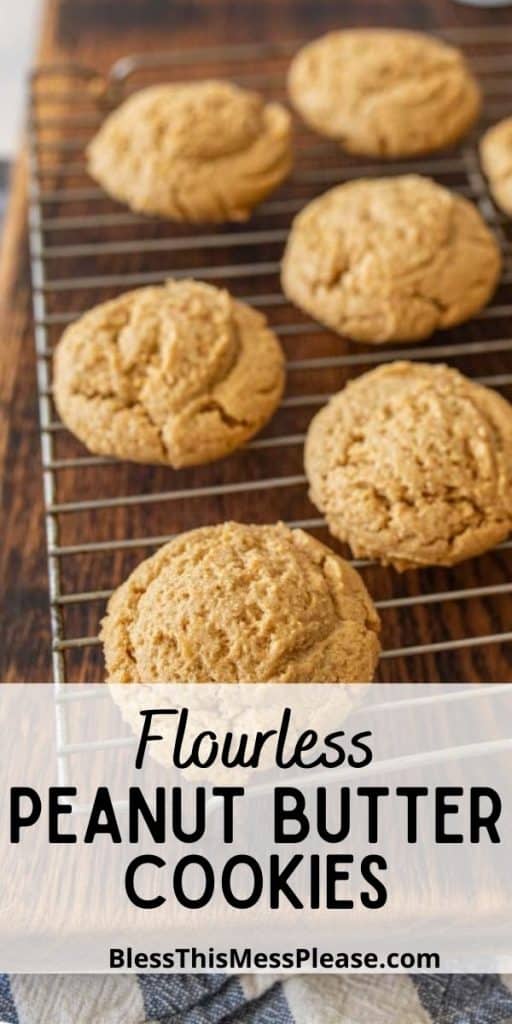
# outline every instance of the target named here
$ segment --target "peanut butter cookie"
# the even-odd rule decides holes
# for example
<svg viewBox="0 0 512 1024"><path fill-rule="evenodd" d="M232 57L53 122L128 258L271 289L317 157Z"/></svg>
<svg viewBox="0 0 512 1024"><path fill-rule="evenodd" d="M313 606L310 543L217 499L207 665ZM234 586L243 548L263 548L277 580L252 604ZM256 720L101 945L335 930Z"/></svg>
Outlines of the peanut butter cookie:
<svg viewBox="0 0 512 1024"><path fill-rule="evenodd" d="M311 315L334 330L357 341L375 344L427 339L435 329L448 328L469 318L486 304L493 293L499 277L501 261L497 243L475 207L464 198L421 176L409 175L393 178L357 180L338 186L310 202L294 220L283 259L282 283L286 296Z"/></svg>
<svg viewBox="0 0 512 1024"><path fill-rule="evenodd" d="M512 525L512 406L494 391L477 384L447 366L400 362L382 366L354 380L319 412L310 425L304 454L312 501L325 515L332 534L349 544L355 556L377 560L401 570L418 566L449 565L479 554L505 539Z"/></svg>
<svg viewBox="0 0 512 1024"><path fill-rule="evenodd" d="M284 359L280 344L261 313L232 298L227 291L193 280L169 281L163 286L144 288L121 295L90 310L66 330L57 347L54 365L54 398L64 424L94 453L145 463L167 463L176 468L208 462L223 457L244 443L265 424L279 404L284 384Z"/></svg>
<svg viewBox="0 0 512 1024"><path fill-rule="evenodd" d="M429 36L409 31L378 29L356 29L332 32L304 46L292 61L289 74L289 91L292 102L305 121L320 133L338 141L350 153L392 158L412 156L437 150L453 143L468 131L478 116L481 102L480 90L462 55L457 49Z"/></svg>
<svg viewBox="0 0 512 1024"><path fill-rule="evenodd" d="M283 525L259 526L228 523L184 533L139 565L113 595L101 628L109 683L166 682L371 682L379 653L379 619L359 574L346 562L302 530L291 531Z"/></svg>
<svg viewBox="0 0 512 1024"><path fill-rule="evenodd" d="M135 211L187 222L219 222L245 220L255 206L277 187L290 171L292 165L291 118L286 109L278 103L266 103L259 94L242 89L228 82L213 80L151 87L135 93L107 118L88 148L88 167L90 175L114 198L125 203Z"/></svg>
<svg viewBox="0 0 512 1024"><path fill-rule="evenodd" d="M512 117L508 117L493 126L483 136L480 145L480 154L482 166L488 179L491 192L496 202L505 213L512 215Z"/></svg>

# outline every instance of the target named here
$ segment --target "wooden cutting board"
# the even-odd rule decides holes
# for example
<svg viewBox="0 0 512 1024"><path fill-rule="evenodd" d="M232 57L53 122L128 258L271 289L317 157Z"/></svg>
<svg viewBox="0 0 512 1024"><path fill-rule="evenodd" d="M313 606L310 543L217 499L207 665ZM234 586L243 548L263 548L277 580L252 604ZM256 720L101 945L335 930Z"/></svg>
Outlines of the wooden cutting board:
<svg viewBox="0 0 512 1024"><path fill-rule="evenodd" d="M512 9L485 11L457 5L452 0L375 2L354 0L336 6L329 0L264 0L233 3L226 0L72 0L47 0L40 33L39 63L77 62L105 74L115 60L129 53L311 37L337 25L391 24L429 30L442 26L512 26ZM8 681L47 681L51 679L50 633L34 355L27 248L25 162L22 153L15 170L0 265L1 352L0 459L3 505L1 584L4 606L4 638L0 650L0 679ZM487 635L511 629L511 596L504 594L395 609L385 624L388 646L420 645L465 636ZM512 646L494 644L463 650L383 662L382 680L509 681L512 677ZM366 581L383 598L509 584L512 552L502 550L448 571L439 570L399 577L369 569ZM199 520L206 522L231 517L266 521L284 513L270 494L260 496L256 507L243 498L205 498ZM117 584L122 568L120 561L105 559L100 568L76 558L69 583L76 592L108 586L108 575ZM72 678L85 680L102 678L97 650L82 649L72 655ZM172 513L168 506L156 514L154 532L163 533L197 524L197 511ZM111 518L110 535L118 538L149 532L141 510L137 524L121 510ZM163 469L138 469L138 488L155 492L173 487L172 473ZM467 359L461 369L473 375L500 373L505 357L499 355L483 369L478 360ZM134 467L117 466L113 486L120 495L134 489ZM67 470L63 493L68 500L88 486L83 472ZM84 521L69 528L68 543L87 541L95 523ZM464 337L475 342L490 336L483 320L466 326ZM279 472L300 472L298 456L280 454ZM144 257L134 252L129 270L146 268ZM297 518L296 501L291 495L288 518ZM501 319L500 332L510 332L510 320ZM147 553L134 551L130 564ZM198 470L193 480L200 483L204 470ZM70 293L68 310L74 310L74 295ZM229 480L234 467L220 471ZM461 333L450 331L450 340L457 340ZM333 390L340 386L340 378L333 378ZM116 270L115 258L108 268Z"/></svg>

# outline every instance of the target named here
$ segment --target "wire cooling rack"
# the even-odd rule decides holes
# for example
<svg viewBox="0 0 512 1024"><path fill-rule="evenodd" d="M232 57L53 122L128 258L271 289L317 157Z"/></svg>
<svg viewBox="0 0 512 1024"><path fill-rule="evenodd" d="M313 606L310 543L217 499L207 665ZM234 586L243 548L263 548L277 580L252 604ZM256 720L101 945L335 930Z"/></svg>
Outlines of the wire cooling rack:
<svg viewBox="0 0 512 1024"><path fill-rule="evenodd" d="M495 28L442 33L464 49L482 85L485 99L483 122L462 147L424 159L385 164L354 160L296 122L296 168L290 180L255 212L248 225L202 230L137 216L109 199L86 175L84 149L108 110L134 89L154 82L221 76L261 89L268 98L285 99L285 71L299 43L239 46L218 50L147 54L120 59L105 78L83 66L40 67L31 78L29 129L30 189L29 223L51 618L54 683L101 681L103 669L98 637L99 622L109 595L139 560L181 530L230 518L256 522L283 520L329 539L323 522L309 503L302 466L303 437L312 414L349 379L379 363L399 358L445 361L512 398L512 284L511 237L507 221L493 205L478 163L477 140L483 127L512 111L512 28ZM176 472L162 467L132 466L89 455L57 420L52 398L51 353L63 327L92 305L133 287L191 275L225 285L237 295L263 310L282 341L288 360L288 387L282 406L265 432L241 452L210 466ZM474 200L498 237L505 256L504 276L492 304L462 328L437 334L427 345L374 349L344 342L288 304L279 287L279 261L292 217L311 197L350 177L424 173ZM493 552L453 570L427 570L400 575L369 562L357 561L384 620L381 681L484 680L489 673L486 651L497 652L495 682L512 678L510 611L512 542L507 541Z"/></svg>

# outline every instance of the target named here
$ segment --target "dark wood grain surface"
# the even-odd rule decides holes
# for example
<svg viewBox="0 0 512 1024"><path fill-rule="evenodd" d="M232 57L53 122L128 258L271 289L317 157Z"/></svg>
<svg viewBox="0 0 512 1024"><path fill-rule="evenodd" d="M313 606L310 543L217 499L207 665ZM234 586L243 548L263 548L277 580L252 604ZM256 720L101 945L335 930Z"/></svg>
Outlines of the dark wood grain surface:
<svg viewBox="0 0 512 1024"><path fill-rule="evenodd" d="M1 567L4 630L0 653L0 678L10 681L46 681L51 678L49 618L41 477L25 219L26 174L22 156L15 176L4 235L0 272L1 348L0 463L3 509ZM74 60L104 73L123 54L206 45L308 37L341 24L391 24L431 29L442 26L512 25L512 9L488 12L454 4L452 0L373 2L357 0L336 5L329 0L263 0L259 3L221 0L49 0L41 28L40 63ZM112 511L107 519L95 513L66 516L60 543L161 534L229 517L267 521L283 513L283 498L262 497L218 498L189 504L165 503ZM387 647L436 642L455 637L488 634L512 628L511 599L508 594L383 613ZM500 644L382 663L380 679L434 680L509 681L512 677L511 648ZM365 571L368 586L382 598L510 582L511 552L495 552L449 571L440 570L396 576L377 567ZM186 485L235 481L251 475L301 473L299 449L240 454L213 467L187 472ZM66 587L78 592L109 587L147 552L143 549L67 561ZM165 469L133 467L122 464L102 470L101 485L105 494L156 493L185 485L185 477ZM95 496L100 471L67 471L59 475L59 501ZM93 648L68 654L70 678L99 680L102 669L98 650ZM100 612L97 607L71 606L65 612L66 636L94 633ZM151 259L135 252L126 257L99 260L94 272L152 270ZM286 519L315 514L300 486L287 492ZM450 361L468 373L500 373L504 368L503 356L498 354L481 365L476 360ZM65 260L51 268L54 277L89 271L88 266ZM82 290L79 297L70 292L64 308L73 311L99 298ZM465 340L489 337L489 325L481 320L464 328ZM70 457L83 451L70 437L59 438L59 457ZM339 351L336 340L323 337L318 355ZM322 381L321 390L337 389L344 379L338 374ZM290 422L287 429L305 429L310 411L302 423ZM501 335L511 331L508 318L500 322ZM152 222L151 237L159 237L160 228ZM300 344L294 343L293 357L301 356ZM64 241L73 242L72 231ZM461 336L450 332L451 341Z"/></svg>

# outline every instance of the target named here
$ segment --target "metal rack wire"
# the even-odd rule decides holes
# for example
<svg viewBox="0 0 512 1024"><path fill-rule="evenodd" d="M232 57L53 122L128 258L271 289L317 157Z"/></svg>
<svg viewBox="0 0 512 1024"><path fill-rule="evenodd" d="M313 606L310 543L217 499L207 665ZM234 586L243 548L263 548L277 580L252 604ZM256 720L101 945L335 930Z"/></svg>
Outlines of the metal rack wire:
<svg viewBox="0 0 512 1024"><path fill-rule="evenodd" d="M381 362L398 358L451 361L467 374L508 394L512 380L512 338L508 331L512 310L511 238L506 220L493 205L478 163L475 134L459 149L420 160L378 164L347 159L337 147L314 136L296 122L297 167L288 184L257 210L248 225L203 231L146 219L115 204L86 177L84 148L108 109L135 88L157 81L219 75L262 88L269 97L284 99L286 67L297 43L125 57L114 65L106 79L83 67L40 67L32 77L29 129L30 189L29 226L51 614L53 671L57 688L67 682L102 680L97 634L104 603L135 562L182 529L216 519L241 518L258 521L258 498L271 503L263 516L322 532L323 522L308 503L300 456L309 416L351 376ZM287 351L289 386L282 406L269 428L238 455L213 466L179 472L153 467L127 467L86 453L57 420L52 401L51 354L61 329L87 308L128 288L161 281L170 276L193 276L226 284L234 293L264 310ZM472 198L500 240L505 258L504 275L493 304L462 328L436 336L430 344L378 350L346 344L293 308L279 291L279 258L292 216L310 197L347 178L406 172L424 173ZM390 572L358 559L355 563L371 579L370 588L385 619L383 662L427 656L430 672L435 657L512 641L503 612L493 610L512 590L509 559L512 541L505 542L485 563L489 575L459 587L457 573L430 572L404 584ZM512 27L447 33L451 40L464 48L481 82L485 98L485 121L492 122L512 109ZM486 601L490 629L475 634L463 609L476 599ZM432 617L432 642L415 642L414 618L440 606L445 614ZM443 636L443 621L453 608L450 636ZM405 610L411 617L406 636L401 632ZM452 636L455 618L463 635ZM115 485L121 473L124 493Z"/></svg>

